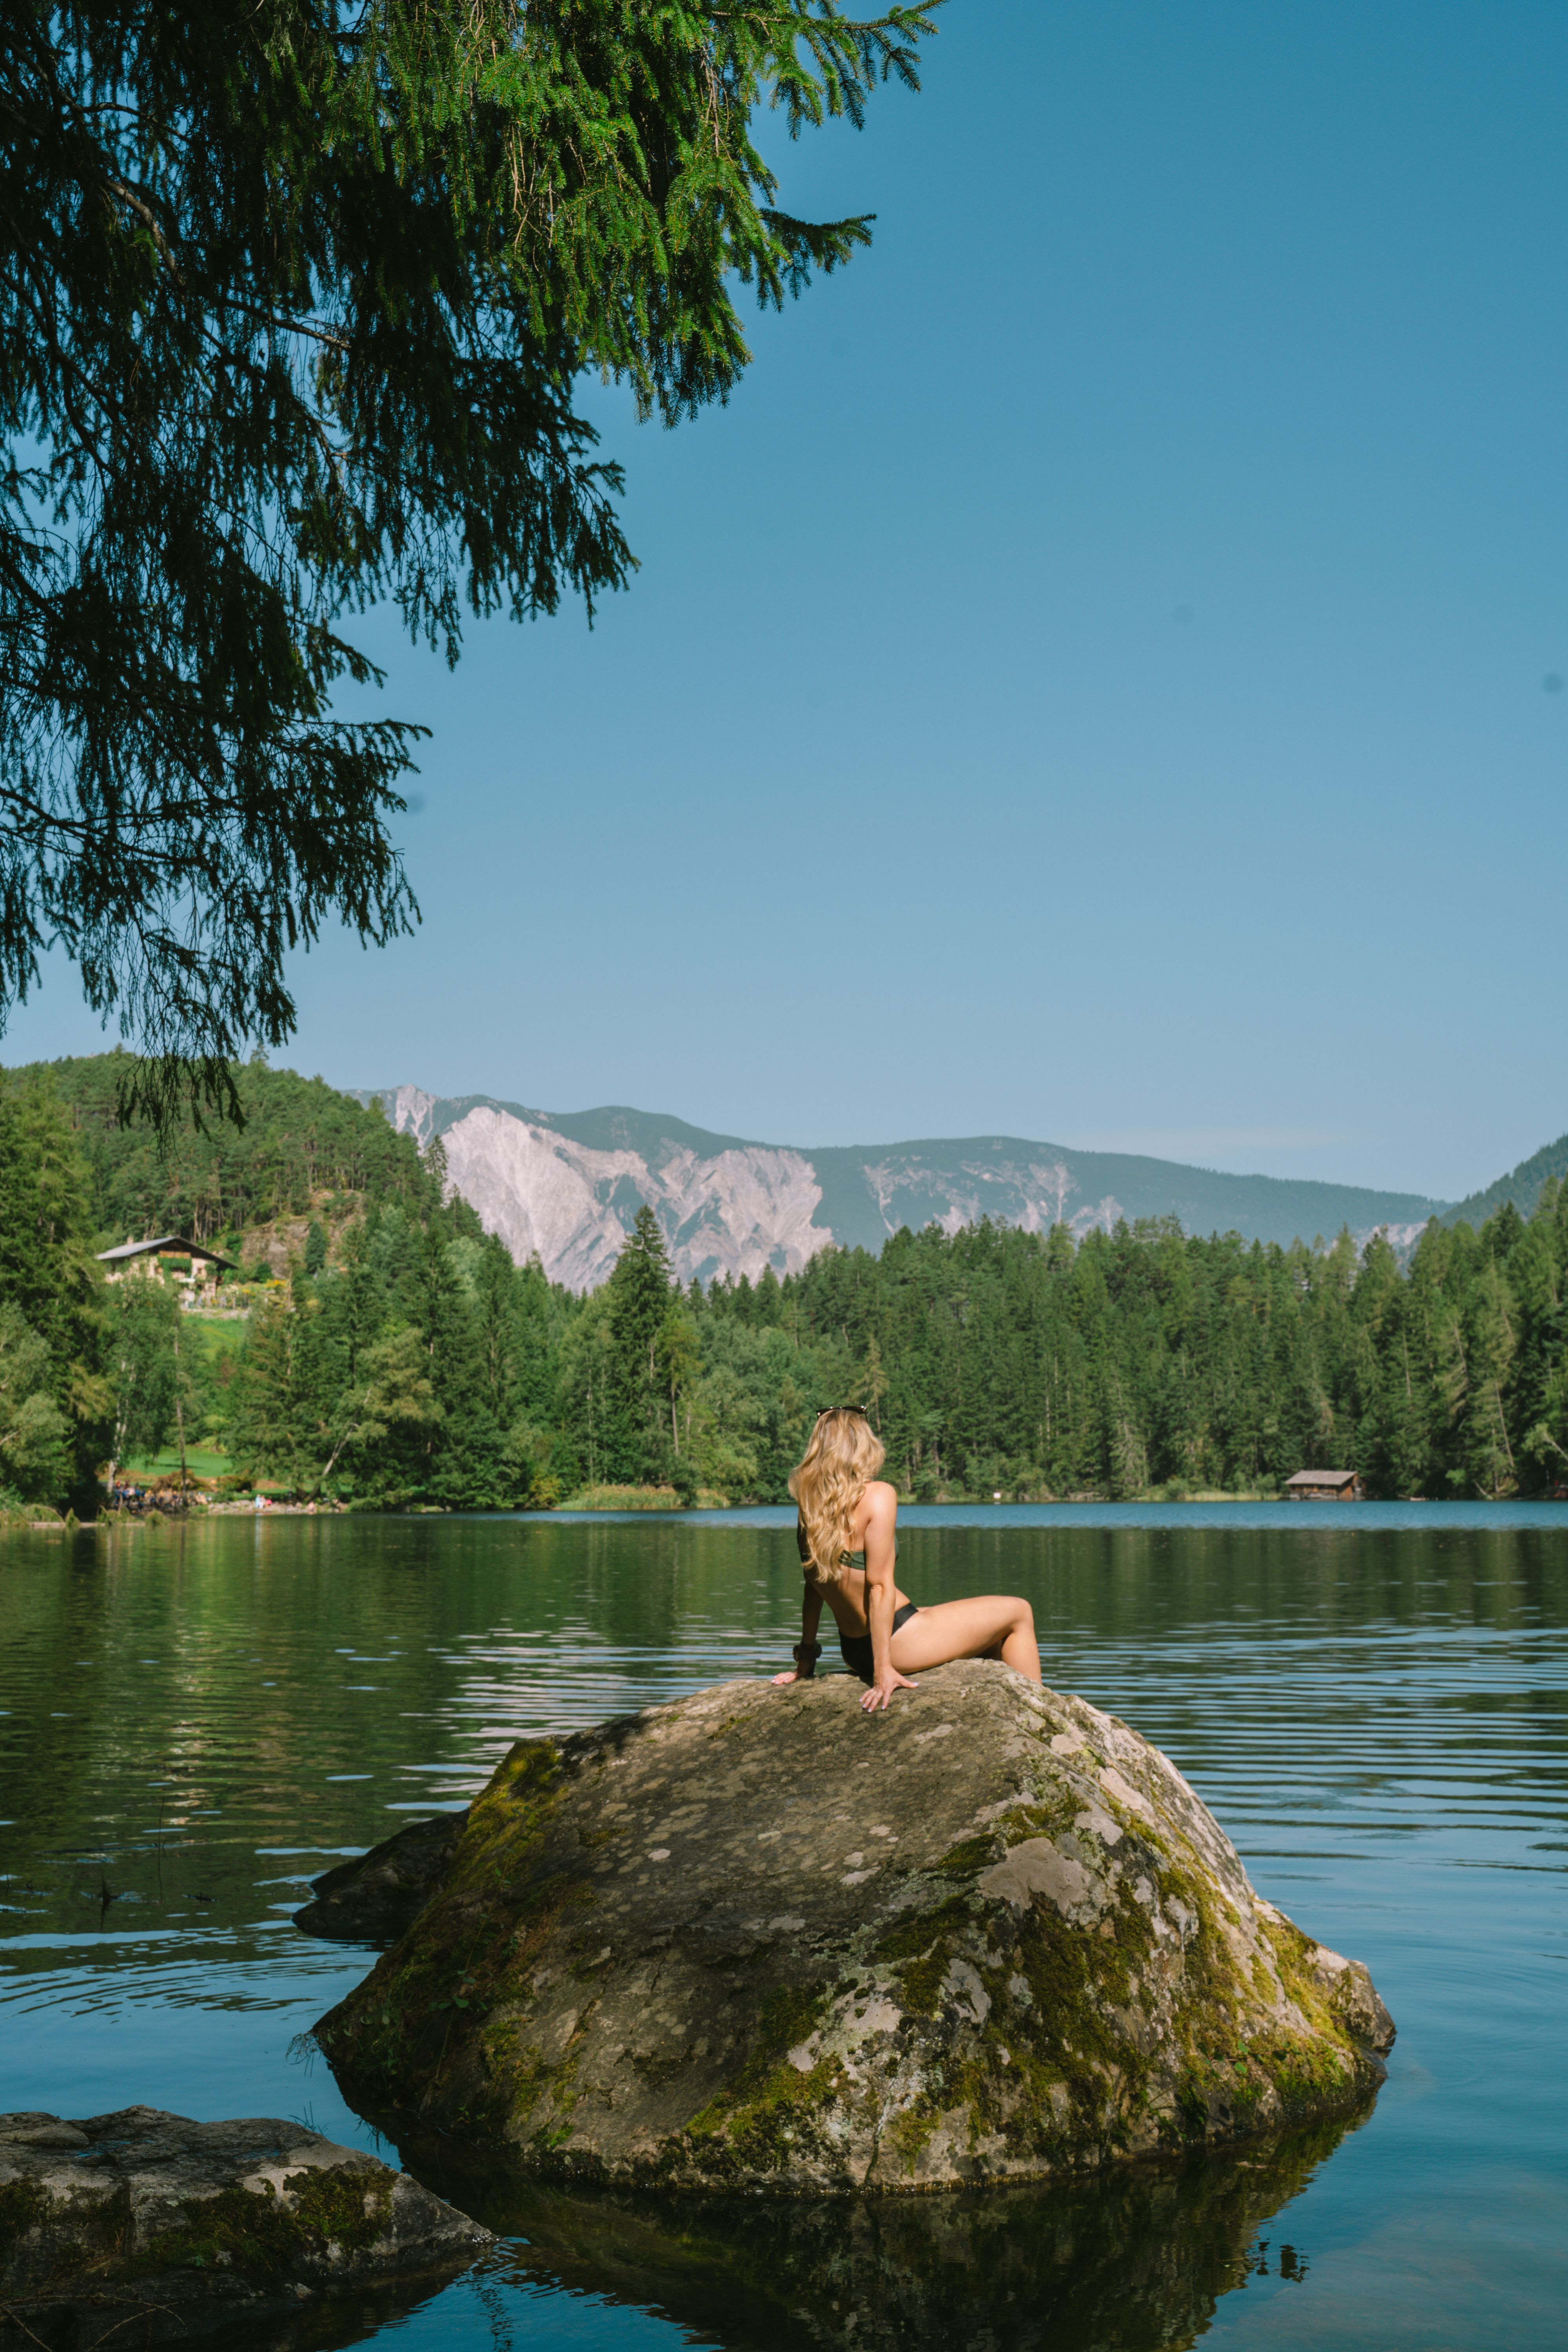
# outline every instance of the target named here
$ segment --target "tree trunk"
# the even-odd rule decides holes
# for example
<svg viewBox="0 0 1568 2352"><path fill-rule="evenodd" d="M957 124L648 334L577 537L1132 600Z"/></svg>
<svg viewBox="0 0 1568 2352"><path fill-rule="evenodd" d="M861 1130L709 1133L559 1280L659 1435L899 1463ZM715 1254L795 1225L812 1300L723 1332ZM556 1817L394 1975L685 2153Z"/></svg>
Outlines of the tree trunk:
<svg viewBox="0 0 1568 2352"><path fill-rule="evenodd" d="M180 1346L176 1326L174 1349L175 1367L175 1409L180 1457L182 1507L184 1503L188 1479L184 1415L183 1380Z"/></svg>
<svg viewBox="0 0 1568 2352"><path fill-rule="evenodd" d="M127 1359L122 1357L119 1367L122 1384L120 1405L116 1417L114 1437L110 1465L109 1487L111 1499L116 1473L121 1458L130 1420L131 1402L136 1381L136 1371Z"/></svg>

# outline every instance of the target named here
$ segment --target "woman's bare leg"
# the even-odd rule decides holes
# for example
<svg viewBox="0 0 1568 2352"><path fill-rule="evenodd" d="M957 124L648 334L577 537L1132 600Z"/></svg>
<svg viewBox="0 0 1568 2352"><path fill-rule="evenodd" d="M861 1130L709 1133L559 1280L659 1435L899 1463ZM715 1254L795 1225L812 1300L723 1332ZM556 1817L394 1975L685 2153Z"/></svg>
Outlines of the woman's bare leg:
<svg viewBox="0 0 1568 2352"><path fill-rule="evenodd" d="M1043 1680L1031 1605L1016 1596L987 1595L923 1607L892 1636L891 1662L899 1673L908 1675L959 1658L976 1656L995 1657L1037 1684Z"/></svg>

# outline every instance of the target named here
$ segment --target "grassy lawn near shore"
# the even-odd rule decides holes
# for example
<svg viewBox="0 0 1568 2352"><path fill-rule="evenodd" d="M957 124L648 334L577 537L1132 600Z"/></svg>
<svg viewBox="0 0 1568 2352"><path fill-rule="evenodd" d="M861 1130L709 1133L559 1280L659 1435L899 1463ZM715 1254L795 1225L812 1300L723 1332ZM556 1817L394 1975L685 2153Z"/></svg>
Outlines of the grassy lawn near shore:
<svg viewBox="0 0 1568 2352"><path fill-rule="evenodd" d="M637 1510L675 1510L686 1507L673 1486L622 1486L601 1484L585 1486L563 1498L558 1507L570 1511L600 1510L616 1511ZM727 1497L707 1490L699 1490L695 1508L727 1507Z"/></svg>
<svg viewBox="0 0 1568 2352"><path fill-rule="evenodd" d="M179 1449L165 1447L156 1456L131 1459L118 1465L117 1477L121 1483L150 1480L154 1477L177 1475L180 1467ZM190 1475L200 1478L208 1479L230 1475L235 1466L231 1456L206 1448L193 1445L186 1449L185 1463Z"/></svg>

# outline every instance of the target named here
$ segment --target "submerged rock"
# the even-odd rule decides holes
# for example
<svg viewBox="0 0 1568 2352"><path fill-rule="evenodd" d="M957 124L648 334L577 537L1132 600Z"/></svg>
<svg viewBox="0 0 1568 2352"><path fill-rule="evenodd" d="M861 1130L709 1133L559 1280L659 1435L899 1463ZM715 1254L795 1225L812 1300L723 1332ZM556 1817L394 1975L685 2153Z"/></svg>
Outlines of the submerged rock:
<svg viewBox="0 0 1568 2352"><path fill-rule="evenodd" d="M1037 2179L1128 2155L1232 2142L1361 2103L1379 2083L1393 2028L1363 1968L1322 1949L1253 1891L1232 1845L1168 1759L1115 1718L980 1661L931 1672L886 1715L867 1716L847 1676L784 1687L734 1682L565 1739L520 1742L472 1807L444 1885L365 1980L316 2031L350 2098L395 2130L400 2114L505 2148L534 2173L566 2179L669 2187L902 2189Z"/></svg>
<svg viewBox="0 0 1568 2352"><path fill-rule="evenodd" d="M443 1882L467 1820L467 1811L438 1815L410 1824L363 1854L323 1874L311 1882L313 1901L293 1916L293 1924L306 1933L323 1938L389 1943L405 1931Z"/></svg>
<svg viewBox="0 0 1568 2352"><path fill-rule="evenodd" d="M0 2330L54 2350L131 2327L136 2344L206 2332L235 2321L289 2315L361 2284L452 2273L489 2242L489 2232L398 2171L289 2121L268 2118L200 2123L142 2105L77 2121L38 2113L0 2115Z"/></svg>

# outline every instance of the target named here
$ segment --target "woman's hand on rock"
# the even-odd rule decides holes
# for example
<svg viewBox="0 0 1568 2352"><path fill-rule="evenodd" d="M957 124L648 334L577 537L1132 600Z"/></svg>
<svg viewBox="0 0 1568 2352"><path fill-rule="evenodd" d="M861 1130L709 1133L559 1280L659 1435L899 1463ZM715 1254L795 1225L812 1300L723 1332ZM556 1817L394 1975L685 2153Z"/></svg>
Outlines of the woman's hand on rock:
<svg viewBox="0 0 1568 2352"><path fill-rule="evenodd" d="M884 1677L872 1685L864 1694L860 1703L863 1709L868 1713L889 1706L895 1692L900 1689L913 1690L918 1686L915 1682L902 1675L889 1666Z"/></svg>

